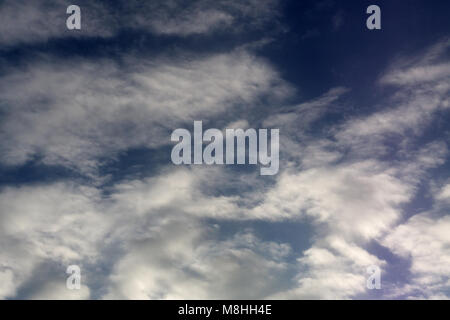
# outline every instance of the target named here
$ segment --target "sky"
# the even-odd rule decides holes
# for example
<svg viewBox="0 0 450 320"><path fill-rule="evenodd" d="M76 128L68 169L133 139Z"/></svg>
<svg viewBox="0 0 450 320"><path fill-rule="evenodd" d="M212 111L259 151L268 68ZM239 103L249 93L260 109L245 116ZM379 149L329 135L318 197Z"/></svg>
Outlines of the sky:
<svg viewBox="0 0 450 320"><path fill-rule="evenodd" d="M2 0L0 10L0 299L450 299L450 113L450 2L446 0L370 1L219 0L113 1ZM205 128L279 129L279 173L271 176L261 176L258 165L173 165L171 133L179 127L193 131L193 121L202 121ZM366 28L367 6L374 4L381 8L381 31ZM81 30L68 30L66 8L73 3L81 8ZM82 283L79 291L66 288L67 266L80 266ZM368 289L369 266L380 267L381 289Z"/></svg>

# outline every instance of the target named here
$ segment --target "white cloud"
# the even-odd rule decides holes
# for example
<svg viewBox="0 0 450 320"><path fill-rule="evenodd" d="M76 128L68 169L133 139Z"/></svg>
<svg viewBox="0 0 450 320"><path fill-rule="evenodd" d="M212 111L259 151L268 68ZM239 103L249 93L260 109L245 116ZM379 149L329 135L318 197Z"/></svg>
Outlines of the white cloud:
<svg viewBox="0 0 450 320"><path fill-rule="evenodd" d="M395 84L399 85L410 84L414 84L432 81L445 80L449 78L450 74L450 65L449 63L435 65L414 67L406 70L407 71L398 71L394 73L388 74L382 78L382 82L389 84Z"/></svg>
<svg viewBox="0 0 450 320"><path fill-rule="evenodd" d="M34 270L42 263L46 261L53 261L64 264L74 262L93 263L98 257L98 248L102 243L106 233L111 227L109 218L103 216L99 203L99 193L96 189L61 183L52 185L16 188L5 188L0 194L0 209L1 213L0 240L3 246L0 255L0 272L6 283L0 298L13 297L19 287L32 277Z"/></svg>
<svg viewBox="0 0 450 320"><path fill-rule="evenodd" d="M436 199L444 201L446 201L450 200L450 184L446 184L438 193L437 192Z"/></svg>
<svg viewBox="0 0 450 320"><path fill-rule="evenodd" d="M383 240L383 244L402 257L411 259L411 265L410 270L413 282L399 290L403 295L411 294L410 298L418 298L422 297L427 299L438 298L450 299L448 295L450 288L450 232L450 216L438 217L425 213L414 216L404 224L399 226Z"/></svg>
<svg viewBox="0 0 450 320"><path fill-rule="evenodd" d="M92 62L83 60L65 61L39 61L20 70L12 69L0 79L1 102L6 108L1 138L3 151L1 161L7 164L22 164L36 155L41 155L45 164L65 165L94 175L100 157L113 158L117 152L135 147L154 147L170 144L170 131L198 119L210 118L237 108L239 104L251 105L269 92L272 98L281 98L291 93L291 89L267 63L245 52L237 51L226 54L219 54L191 60L174 59L169 61L162 60L143 62L135 57L128 57L128 67L120 67L117 63L107 60Z"/></svg>
<svg viewBox="0 0 450 320"><path fill-rule="evenodd" d="M0 299L5 299L3 298L14 296L16 291L16 285L14 280L14 274L12 270L1 267L0 270L0 283L1 281L2 285L0 288Z"/></svg>
<svg viewBox="0 0 450 320"><path fill-rule="evenodd" d="M292 218L310 216L319 223L324 222L328 224L331 232L337 231L344 237L352 238L359 237L366 239L375 237L385 230L400 216L400 211L396 207L408 200L412 194L411 189L394 176L386 172L386 168L375 162L370 161L353 164L349 164L342 166L314 168L297 173L288 170L280 175L276 187L268 192L262 204L252 210L253 216L268 219Z"/></svg>
<svg viewBox="0 0 450 320"><path fill-rule="evenodd" d="M288 130L290 135L294 134L297 135L306 129L308 129L312 122L316 120L326 112L330 110L326 110L329 108L342 97L342 96L350 91L348 88L342 87L335 87L319 97L302 103L295 106L291 106L283 108L282 112L277 113L269 116L264 120L263 125L269 127L278 127L283 126L285 130Z"/></svg>
<svg viewBox="0 0 450 320"><path fill-rule="evenodd" d="M309 299L347 299L366 292L366 268L374 264L381 267L386 264L363 248L369 243L389 231L402 215L400 205L408 202L413 194L412 188L390 173L388 168L375 161L357 163L331 166L322 165L299 172L288 170L280 174L276 186L266 193L264 201L258 206L252 209L251 214L258 218L270 220L283 219L301 219L306 222L312 220L317 235L313 239L313 244L298 260L298 275L292 289L278 292L272 298Z"/></svg>
<svg viewBox="0 0 450 320"><path fill-rule="evenodd" d="M60 183L20 188L7 188L0 193L1 228L0 239L4 249L0 254L0 276L4 282L0 298L12 298L19 292L32 299L85 299L91 297L91 288L99 277L99 266L106 264L114 268L111 274L106 274L100 286L109 291L105 298L217 298L248 297L261 298L274 292L287 268L286 257L292 252L288 244L259 240L249 229L240 232L230 239L221 240L217 238L217 228L204 223L201 218L223 214L221 207L228 208L227 198L208 196L196 189L193 181L199 174L183 169L172 174L141 182L133 181L117 186L109 197L102 197L97 189ZM77 263L81 267L83 288L78 292L65 289L66 266ZM36 281L35 277L42 263L54 264L61 274L45 274ZM120 244L114 255L108 254L108 248L115 244Z"/></svg>
<svg viewBox="0 0 450 320"><path fill-rule="evenodd" d="M348 299L356 295L364 292L366 288L366 268L371 265L377 265L381 267L386 264L385 262L361 248L359 244L349 243L338 237L331 237L320 241L323 242L313 246L304 252L304 256L298 259L300 271L296 280L296 288L287 291L278 293L270 298L279 299Z"/></svg>
<svg viewBox="0 0 450 320"><path fill-rule="evenodd" d="M204 234L209 232L204 226L181 218L176 221L170 220L165 222L158 231L154 230L146 239L141 239L130 248L126 256L117 263L111 277L112 282L106 299L221 299L262 298L275 290L281 273L286 269L286 264L282 259L288 254L290 249L288 245L271 242L263 242L255 237L250 233L239 234L226 241L213 241L205 239Z"/></svg>

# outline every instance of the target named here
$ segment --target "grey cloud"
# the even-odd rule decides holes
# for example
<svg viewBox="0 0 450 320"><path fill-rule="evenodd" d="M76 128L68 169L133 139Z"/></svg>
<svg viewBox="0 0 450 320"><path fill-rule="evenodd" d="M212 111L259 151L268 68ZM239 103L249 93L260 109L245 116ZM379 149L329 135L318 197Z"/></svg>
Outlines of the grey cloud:
<svg viewBox="0 0 450 320"><path fill-rule="evenodd" d="M247 0L238 2L201 0L188 2L182 1L120 1L121 12L114 10L105 3L80 0L76 3L81 9L82 25L81 30L67 30L66 23L67 16L66 8L73 3L68 1L42 0L29 1L23 0L5 0L0 6L0 45L13 46L18 44L46 42L51 39L59 39L67 37L110 37L115 35L123 28L142 30L155 34L186 36L196 34L207 34L220 29L224 31L233 32L257 28L276 17L278 10L278 0L265 0L261 1Z"/></svg>
<svg viewBox="0 0 450 320"><path fill-rule="evenodd" d="M81 1L77 2L82 6L82 31L71 31L67 29L66 24L67 17L66 10L71 3L70 1L38 0L31 1L23 0L5 0L0 5L0 44L8 46L23 44L45 42L51 39L56 39L66 37L88 37L93 36L108 37L113 35L116 29L113 18L108 12L106 8L100 4L89 1Z"/></svg>

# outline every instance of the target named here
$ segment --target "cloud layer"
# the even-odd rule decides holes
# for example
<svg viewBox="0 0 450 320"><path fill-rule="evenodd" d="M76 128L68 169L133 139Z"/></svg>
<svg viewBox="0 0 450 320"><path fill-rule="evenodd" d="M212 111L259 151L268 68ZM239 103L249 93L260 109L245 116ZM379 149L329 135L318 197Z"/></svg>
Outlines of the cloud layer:
<svg viewBox="0 0 450 320"><path fill-rule="evenodd" d="M58 54L40 51L24 62L3 66L0 81L0 165L5 172L31 166L66 168L71 174L56 181L3 185L0 191L0 298L38 299L344 299L372 297L366 286L367 266L376 265L382 269L383 285L382 298L449 298L450 283L449 221L450 185L446 179L432 174L447 164L448 152L445 129L433 132L449 109L450 69L447 61L450 42L445 38L423 52L395 60L371 85L384 94L365 112L335 116L354 102L352 87L336 85L307 100L272 62L260 55L254 43L194 55L182 49L150 56L132 50L114 57L79 56L68 60ZM144 33L148 37L194 38L218 33L242 34L277 22L280 2L250 0L237 3L198 0L185 7L180 0L160 3L123 2L117 7L80 2L87 23L84 35L68 35L60 25L65 23L65 3L50 1L4 1L0 6L0 43L5 51L17 46L33 46L72 37L112 39L125 30ZM138 164L137 170L119 177L104 172L120 171L120 161L131 162L130 151L158 154L170 150L170 132L177 128L191 126L195 119L219 128L242 127L280 128L280 173L273 177L261 177L249 168L204 166L176 167L165 158ZM290 237L270 237L258 223L271 227L283 223L301 225L311 231L311 238L300 246ZM72 291L65 289L66 266L77 263L82 268L82 290ZM334 33L343 23L343 15L337 15ZM396 260L405 276L399 278Z"/></svg>

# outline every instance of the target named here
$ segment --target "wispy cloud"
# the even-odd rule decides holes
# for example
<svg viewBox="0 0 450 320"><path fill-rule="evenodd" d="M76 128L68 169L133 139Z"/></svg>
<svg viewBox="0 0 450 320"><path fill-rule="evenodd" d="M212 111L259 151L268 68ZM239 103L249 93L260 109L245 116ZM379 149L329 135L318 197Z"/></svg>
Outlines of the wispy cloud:
<svg viewBox="0 0 450 320"><path fill-rule="evenodd" d="M255 30L274 20L278 12L279 2L275 0L265 0L261 1L247 0L236 3L225 1L198 0L187 3L183 1L175 1L165 2L159 1L145 2L133 0L118 1L116 6L110 6L106 2L78 1L77 5L81 8L82 24L81 31L71 31L66 29L66 8L73 3L69 1L37 0L32 2L24 0L5 0L0 5L0 44L10 46L45 42L49 40L78 37L113 37L123 29L142 31L152 34L182 36L209 34L217 31L238 33L247 30Z"/></svg>
<svg viewBox="0 0 450 320"><path fill-rule="evenodd" d="M165 61L138 62L136 57L126 57L129 67L122 67L110 60L99 60L94 63L86 60L75 60L68 63L57 63L49 57L47 61L39 61L21 69L12 69L0 79L1 100L6 114L2 134L2 163L14 165L23 164L35 155L42 155L44 164L63 165L94 174L101 156L112 156L119 151L135 147L154 147L169 144L167 128L175 128L200 117L214 117L238 108L241 103L252 104L270 92L273 97L283 97L293 90L283 81L272 67L249 53L238 51L225 54L208 56L202 59L176 59Z"/></svg>

